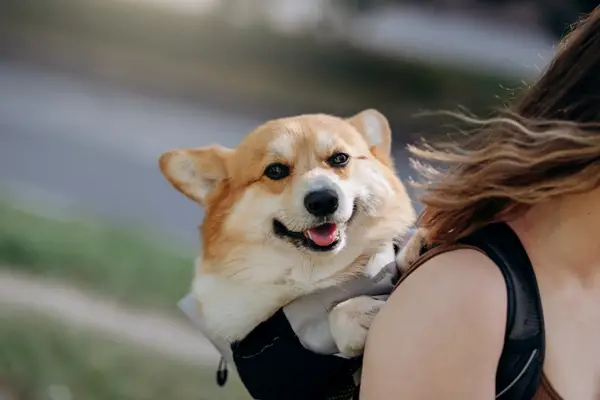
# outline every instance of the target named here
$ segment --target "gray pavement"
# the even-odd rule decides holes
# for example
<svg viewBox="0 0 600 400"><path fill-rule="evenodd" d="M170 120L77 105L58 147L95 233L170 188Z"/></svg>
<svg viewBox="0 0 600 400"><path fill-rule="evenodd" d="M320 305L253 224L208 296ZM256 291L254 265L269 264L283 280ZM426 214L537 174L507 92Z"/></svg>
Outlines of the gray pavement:
<svg viewBox="0 0 600 400"><path fill-rule="evenodd" d="M182 317L166 315L149 310L128 308L109 299L90 295L89 291L85 291L54 281L8 271L0 266L0 305L4 308L9 307L17 310L43 314L69 327L76 327L94 331L114 340L145 348L171 358L201 366L216 367L219 360L219 354L212 344ZM1 400L7 400L1 396Z"/></svg>
<svg viewBox="0 0 600 400"><path fill-rule="evenodd" d="M147 227L153 231L173 236L191 244L197 242L197 226L203 214L197 206L172 189L157 170L157 158L163 151L180 146L200 146L215 142L233 147L248 132L262 121L248 117L169 100L144 96L113 87L109 87L63 75L54 74L32 67L0 60L0 189L52 207L60 206L80 212L91 213L123 223L130 223ZM403 176L407 176L406 160L401 156L398 166Z"/></svg>

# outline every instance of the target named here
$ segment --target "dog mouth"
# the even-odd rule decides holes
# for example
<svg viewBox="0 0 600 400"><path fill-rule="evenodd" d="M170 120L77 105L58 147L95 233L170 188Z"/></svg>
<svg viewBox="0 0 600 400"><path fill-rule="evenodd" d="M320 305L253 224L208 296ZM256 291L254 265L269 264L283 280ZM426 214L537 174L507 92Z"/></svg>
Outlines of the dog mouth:
<svg viewBox="0 0 600 400"><path fill-rule="evenodd" d="M277 220L273 220L273 228L276 235L283 238L287 238L293 241L296 245L300 245L315 251L320 251L325 252L335 249L340 242L340 231L337 224L330 222L324 223L303 231L290 231L284 224Z"/></svg>

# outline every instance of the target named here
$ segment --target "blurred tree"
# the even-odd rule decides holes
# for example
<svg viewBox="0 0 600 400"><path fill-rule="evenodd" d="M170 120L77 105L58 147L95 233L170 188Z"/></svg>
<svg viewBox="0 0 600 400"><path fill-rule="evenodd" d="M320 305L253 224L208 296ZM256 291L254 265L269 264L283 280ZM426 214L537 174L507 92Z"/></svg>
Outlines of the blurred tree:
<svg viewBox="0 0 600 400"><path fill-rule="evenodd" d="M366 12L370 11L380 5L386 2L383 0L344 0L345 7L357 12Z"/></svg>
<svg viewBox="0 0 600 400"><path fill-rule="evenodd" d="M550 33L558 37L562 36L572 23L577 21L581 16L590 12L596 7L598 7L600 2L597 0L443 0L444 8L450 8L463 9L470 5L474 7L487 6L494 10L495 15L502 14L502 9L518 5L529 4L533 6L543 25ZM433 0L345 0L349 3L366 3L360 7L357 7L357 11L368 10L381 3L402 3L420 5L430 4Z"/></svg>
<svg viewBox="0 0 600 400"><path fill-rule="evenodd" d="M581 0L559 1L547 2L542 0L538 0L537 5L542 15L542 20L551 33L559 37L564 35L571 25L577 21L584 15L594 10L599 4L597 0Z"/></svg>

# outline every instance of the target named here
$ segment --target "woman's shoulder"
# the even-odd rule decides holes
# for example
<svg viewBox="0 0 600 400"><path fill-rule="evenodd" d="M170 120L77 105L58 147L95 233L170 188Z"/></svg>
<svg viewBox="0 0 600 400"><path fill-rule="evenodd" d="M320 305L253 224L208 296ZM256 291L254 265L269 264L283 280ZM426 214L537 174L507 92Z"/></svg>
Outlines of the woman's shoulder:
<svg viewBox="0 0 600 400"><path fill-rule="evenodd" d="M427 260L409 275L391 296L371 327L365 355L364 384L365 398L388 398L391 394L386 377L393 380L402 377L407 384L395 389L395 396L410 398L475 398L484 398L494 394L496 369L503 345L506 324L507 298L505 282L501 272L490 258L475 249L462 248L442 253ZM393 364L394 368L384 373L384 365ZM430 385L435 376L436 386Z"/></svg>
<svg viewBox="0 0 600 400"><path fill-rule="evenodd" d="M455 328L470 331L470 327L481 327L489 326L493 333L499 327L503 336L506 326L507 298L506 286L502 273L495 263L482 252L469 248L459 248L441 253L429 259L408 275L390 297L386 306L387 312L395 320L406 313L407 318L414 314L432 316L432 323L438 326L453 325L459 322L464 325Z"/></svg>
<svg viewBox="0 0 600 400"><path fill-rule="evenodd" d="M497 299L498 295L505 298L506 287L502 273L496 264L484 253L475 247L467 245L459 245L455 247L450 246L446 249L435 248L431 251L434 255L419 263L418 268L412 268L409 274L403 278L397 292L406 294L412 287L418 287L420 291L428 291L444 296L449 295L457 300L461 300L469 294L481 293L482 288L488 291L491 299Z"/></svg>
<svg viewBox="0 0 600 400"><path fill-rule="evenodd" d="M444 315L451 315L455 312L471 309L476 314L480 308L495 316L502 313L506 314L507 302L507 290L503 273L498 266L480 247L465 243L457 243L434 247L413 262L411 266L405 271L395 291L389 300L390 307L398 307L403 308L412 303L415 310L421 312L436 312L436 306L441 306L444 310ZM420 297L424 302L404 301L404 299L415 299ZM447 308L451 305L458 306L456 311ZM501 321L504 327L506 321ZM467 314L462 318L468 318Z"/></svg>

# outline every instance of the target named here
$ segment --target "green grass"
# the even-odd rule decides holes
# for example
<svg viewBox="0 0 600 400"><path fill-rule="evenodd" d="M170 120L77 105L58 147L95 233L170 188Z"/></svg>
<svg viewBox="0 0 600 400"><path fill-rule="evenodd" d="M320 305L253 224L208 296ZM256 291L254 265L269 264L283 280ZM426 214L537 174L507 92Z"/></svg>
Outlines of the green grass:
<svg viewBox="0 0 600 400"><path fill-rule="evenodd" d="M52 218L14 207L9 202L0 202L0 264L2 268L10 268L46 277L66 280L107 295L113 299L134 305L176 311L176 302L187 292L193 273L194 249L181 249L140 232L105 225L93 220Z"/></svg>
<svg viewBox="0 0 600 400"><path fill-rule="evenodd" d="M58 324L33 315L12 312L0 308L0 396L7 386L18 393L18 400L67 400L71 399L100 400L221 400L249 399L238 378L232 373L226 386L221 388L216 385L214 369L198 367L171 361L118 342L98 337L84 330L62 327ZM72 397L60 395L66 388Z"/></svg>

